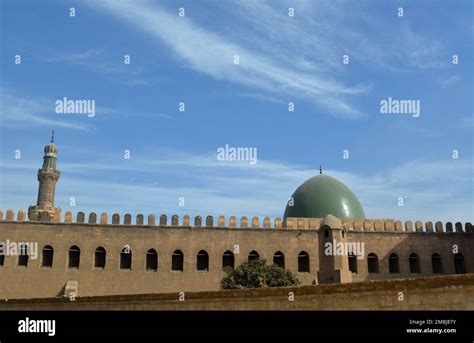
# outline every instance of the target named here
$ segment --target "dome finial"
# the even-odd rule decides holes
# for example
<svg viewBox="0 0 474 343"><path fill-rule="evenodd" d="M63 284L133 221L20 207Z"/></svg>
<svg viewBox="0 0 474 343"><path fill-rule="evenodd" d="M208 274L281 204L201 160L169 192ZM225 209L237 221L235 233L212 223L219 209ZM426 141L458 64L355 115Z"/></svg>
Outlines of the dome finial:
<svg viewBox="0 0 474 343"><path fill-rule="evenodd" d="M54 130L52 130L51 143L54 143Z"/></svg>
<svg viewBox="0 0 474 343"><path fill-rule="evenodd" d="M322 174L322 166L320 164L320 174Z"/></svg>

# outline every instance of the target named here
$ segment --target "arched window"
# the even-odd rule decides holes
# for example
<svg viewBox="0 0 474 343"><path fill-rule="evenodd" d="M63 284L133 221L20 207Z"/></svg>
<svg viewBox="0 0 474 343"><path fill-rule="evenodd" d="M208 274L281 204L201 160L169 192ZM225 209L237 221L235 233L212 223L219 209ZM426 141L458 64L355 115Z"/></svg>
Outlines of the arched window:
<svg viewBox="0 0 474 343"><path fill-rule="evenodd" d="M197 256L196 265L196 269L199 271L209 271L209 258L208 253L204 250L202 250L198 252Z"/></svg>
<svg viewBox="0 0 474 343"><path fill-rule="evenodd" d="M434 253L431 258L432 260L432 266L433 274L443 274L443 269L441 256L437 253Z"/></svg>
<svg viewBox="0 0 474 343"><path fill-rule="evenodd" d="M260 257L259 253L255 251L251 251L248 256L248 260L249 262L254 260L258 260Z"/></svg>
<svg viewBox="0 0 474 343"><path fill-rule="evenodd" d="M229 267L233 269L234 267L235 260L234 255L231 251L228 250L224 252L222 259L222 268Z"/></svg>
<svg viewBox="0 0 474 343"><path fill-rule="evenodd" d="M460 253L458 253L454 255L454 259L455 273L458 274L462 274L466 273L465 262L464 256Z"/></svg>
<svg viewBox="0 0 474 343"><path fill-rule="evenodd" d="M420 264L418 255L414 253L411 253L409 257L409 263L410 273L420 273Z"/></svg>
<svg viewBox="0 0 474 343"><path fill-rule="evenodd" d="M378 259L377 255L374 253L369 253L367 258L368 268L368 273L377 273L379 272Z"/></svg>
<svg viewBox="0 0 474 343"><path fill-rule="evenodd" d="M158 255L155 249L149 249L146 254L146 270L149 271L157 271L158 267Z"/></svg>
<svg viewBox="0 0 474 343"><path fill-rule="evenodd" d="M325 229L324 232L325 237L328 238L329 236L329 230L327 229Z"/></svg>
<svg viewBox="0 0 474 343"><path fill-rule="evenodd" d="M71 268L79 268L80 262L80 251L79 247L75 246L71 246L69 250L68 259L68 267Z"/></svg>
<svg viewBox="0 0 474 343"><path fill-rule="evenodd" d="M305 251L301 251L298 255L298 272L304 273L308 272L309 274L310 270L310 263L309 254Z"/></svg>
<svg viewBox="0 0 474 343"><path fill-rule="evenodd" d="M389 255L389 273L400 273L399 262L399 258L397 254L393 253Z"/></svg>
<svg viewBox="0 0 474 343"><path fill-rule="evenodd" d="M284 254L280 251L278 251L274 254L273 259L273 263L278 266L284 268L285 268L285 258Z"/></svg>
<svg viewBox="0 0 474 343"><path fill-rule="evenodd" d="M45 245L42 251L42 267L52 267L53 263L53 261L54 249L49 245Z"/></svg>
<svg viewBox="0 0 474 343"><path fill-rule="evenodd" d="M131 270L132 262L132 252L130 248L130 247L127 246L123 248L121 253L120 256L120 269L126 269Z"/></svg>
<svg viewBox="0 0 474 343"><path fill-rule="evenodd" d="M349 269L352 273L356 273L358 272L357 267L357 256L352 253L351 252L348 256L348 259Z"/></svg>
<svg viewBox="0 0 474 343"><path fill-rule="evenodd" d="M18 266L22 266L27 267L28 263L28 246L25 244L21 244L23 245L20 245L18 261Z"/></svg>
<svg viewBox="0 0 474 343"><path fill-rule="evenodd" d="M97 268L101 269L105 268L106 260L106 251L103 247L99 246L101 247L97 247L95 251L94 262L94 267Z"/></svg>
<svg viewBox="0 0 474 343"><path fill-rule="evenodd" d="M0 243L0 251L1 249L0 258L0 267L3 267L4 265L5 257L4 253L5 249L5 247L3 243Z"/></svg>
<svg viewBox="0 0 474 343"><path fill-rule="evenodd" d="M184 260L184 256L181 250L175 250L172 255L172 271L183 271Z"/></svg>

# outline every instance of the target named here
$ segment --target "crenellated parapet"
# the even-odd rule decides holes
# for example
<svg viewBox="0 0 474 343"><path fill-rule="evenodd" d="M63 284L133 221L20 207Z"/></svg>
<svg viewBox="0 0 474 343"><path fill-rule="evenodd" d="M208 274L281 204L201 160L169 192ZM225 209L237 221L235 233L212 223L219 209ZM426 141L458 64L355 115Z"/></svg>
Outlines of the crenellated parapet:
<svg viewBox="0 0 474 343"><path fill-rule="evenodd" d="M272 223L270 217L266 216L261 220L258 216L253 216L250 221L246 215L239 218L235 216L231 216L227 219L224 215L220 215L215 218L210 215L203 217L199 215L192 218L188 215L181 217L175 214L170 216L163 214L157 217L154 213L147 216L140 214L133 216L129 213L122 215L118 213L109 214L104 212L100 213L93 212L87 213L80 211L74 214L70 211L64 212L64 218L60 218L59 223L72 224L114 225L156 226L163 227L186 227L209 228L236 228L255 229L253 228L263 229L282 228L282 220L277 217ZM11 209L4 212L0 209L0 221L26 221L26 211L20 210L17 215Z"/></svg>
<svg viewBox="0 0 474 343"><path fill-rule="evenodd" d="M380 220L360 220L344 219L342 222L345 229L349 231L374 231L397 232L425 232L430 233L435 232L442 233L465 232L469 233L473 232L472 223L466 221L464 225L460 222L456 222L453 230L453 222L446 222L444 225L440 220L434 223L431 221L424 222L418 220L413 223L412 221L407 221L403 222L399 220L386 219Z"/></svg>
<svg viewBox="0 0 474 343"><path fill-rule="evenodd" d="M273 229L296 230L318 230L323 222L324 218L287 218L283 220L277 216L273 221L267 216L262 219L257 216L250 217L244 216L239 218L235 216L226 217L221 214L215 218L210 215L203 217L198 215L192 218L188 215L180 217L175 214L170 216L163 214L158 217L153 214L146 215L140 214L133 216L129 212L122 216L118 213L109 214L104 212L100 213L91 212L87 214L81 211L74 214L70 211L66 211L63 218L59 218L55 223L74 224L106 225L143 226L161 227L212 228L245 229ZM341 219L342 226L346 231L363 232L394 232L417 233L474 233L472 222L449 222L443 223L439 221L435 222L430 221L424 222L419 220L403 222L399 220L387 219L362 220L356 219ZM23 222L27 221L27 214L24 210L20 210L16 213L10 209L5 212L0 209L0 221L10 221Z"/></svg>

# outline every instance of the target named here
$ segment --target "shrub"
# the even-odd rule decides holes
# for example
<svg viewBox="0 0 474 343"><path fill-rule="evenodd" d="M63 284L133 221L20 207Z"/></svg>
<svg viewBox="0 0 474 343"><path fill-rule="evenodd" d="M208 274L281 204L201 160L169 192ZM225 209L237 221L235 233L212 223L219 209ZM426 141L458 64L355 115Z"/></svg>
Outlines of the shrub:
<svg viewBox="0 0 474 343"><path fill-rule="evenodd" d="M224 268L225 275L220 284L222 289L262 288L273 287L280 287L295 286L300 283L294 274L287 270L274 264L270 265L266 265L266 261L258 259L243 263L235 269L228 267Z"/></svg>

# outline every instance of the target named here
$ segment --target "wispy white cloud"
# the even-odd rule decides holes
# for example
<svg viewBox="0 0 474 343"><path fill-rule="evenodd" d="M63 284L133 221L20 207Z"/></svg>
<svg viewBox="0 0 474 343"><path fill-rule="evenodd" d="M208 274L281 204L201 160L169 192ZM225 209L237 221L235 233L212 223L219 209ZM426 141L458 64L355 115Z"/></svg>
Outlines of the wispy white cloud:
<svg viewBox="0 0 474 343"><path fill-rule="evenodd" d="M445 88L450 87L455 84L461 81L464 78L460 75L456 74L455 75L451 75L443 78L438 79L437 83L439 84L441 88Z"/></svg>
<svg viewBox="0 0 474 343"><path fill-rule="evenodd" d="M97 108L97 113L101 115L102 117L107 116L114 117L114 116L123 118L124 117L142 118L165 119L170 119L173 117L169 114L158 112L152 112L142 111L135 109L127 109L121 106L113 107L102 106Z"/></svg>
<svg viewBox="0 0 474 343"><path fill-rule="evenodd" d="M282 216L287 201L292 192L309 177L319 173L317 169L302 165L290 165L275 161L259 160L257 164L222 162L217 161L215 153L199 154L153 148L153 152L159 159L149 158L150 152L135 153L130 161L99 152L89 152L87 161L71 162L58 161L62 174L58 188L58 202L64 208L68 208L68 201L71 196L76 197L77 207L73 210L144 213L167 213L213 215ZM327 169L325 173L338 179L350 187L361 201L369 218L390 218L403 220L460 221L472 221L474 212L473 185L473 160L430 161L420 160L402 164L395 168L365 174ZM34 200L36 188L35 163L24 161L20 164L2 164L0 190L3 195L0 207L25 207ZM179 197L185 197L185 207L178 207ZM404 207L398 207L398 197L404 197Z"/></svg>
<svg viewBox="0 0 474 343"><path fill-rule="evenodd" d="M33 97L18 93L2 87L0 89L0 127L5 128L10 128L19 129L37 126L44 126L68 129L84 131L94 131L96 127L92 124L86 124L70 118L61 117L55 113L55 107L54 100L41 97Z"/></svg>
<svg viewBox="0 0 474 343"><path fill-rule="evenodd" d="M46 62L62 62L77 63L81 64L91 60L103 54L103 49L89 49L83 52L75 53L71 53L54 51L50 51L47 55L42 57Z"/></svg>
<svg viewBox="0 0 474 343"><path fill-rule="evenodd" d="M43 47L40 47L35 55L38 59L51 63L65 63L78 66L96 73L106 75L112 78L121 84L132 86L151 86L150 82L145 76L142 68L133 63L125 64L123 59L110 60L106 53L105 48L95 49L89 49L84 51L74 52L61 52Z"/></svg>
<svg viewBox="0 0 474 343"><path fill-rule="evenodd" d="M282 104L286 105L289 103L282 100L282 99L275 96L262 94L258 93L252 93L244 92L242 93L232 94L232 96L236 96L248 98L252 98L263 102L267 102L274 103L282 105Z"/></svg>
<svg viewBox="0 0 474 343"><path fill-rule="evenodd" d="M373 84L347 84L345 70L349 67L342 64L342 56L347 53L352 61L369 69L380 68L395 72L408 72L445 67L448 63L445 57L445 45L439 40L414 30L409 18L397 19L395 10L377 14L368 4L358 4L348 1L318 1L317 6L311 1L299 1L290 5L295 8L295 17L289 17L287 11L288 3L281 1L229 1L217 4L207 13L207 17L214 15L216 5L221 13L237 20L229 21L227 29L217 26L212 27L200 17L181 17L149 1L118 1L107 0L99 3L89 2L91 7L98 8L142 31L169 47L172 53L184 66L206 74L216 79L240 84L251 89L251 93L259 93L260 99L278 97L286 100L305 99L316 104L330 114L346 117L366 117L354 104L354 97L369 94ZM233 65L233 55L239 55L240 65ZM394 20L393 24L387 24L387 20Z"/></svg>
<svg viewBox="0 0 474 343"><path fill-rule="evenodd" d="M308 63L301 63L307 68L301 68L297 64L280 62L277 56L266 55L248 48L244 45L229 40L217 33L205 29L187 17L181 18L176 13L172 14L147 1L104 1L99 3L91 1L91 5L100 8L150 35L160 42L165 43L185 66L209 75L218 80L230 81L268 93L284 95L289 98L304 98L315 102L335 115L351 117L358 117L363 115L348 101L347 96L366 94L369 88L365 85L349 86L337 81L322 73L307 73ZM233 64L234 55L239 55L240 65Z"/></svg>
<svg viewBox="0 0 474 343"><path fill-rule="evenodd" d="M341 64L342 54L348 54L354 63L370 68L376 67L398 72L405 72L444 67L448 65L445 55L443 43L437 39L415 31L409 17L396 18L396 7L386 7L386 12L374 12L376 7L369 2L319 0L316 5L312 0L305 0L291 3L281 0L250 0L231 2L232 6L230 10L236 12L240 18L251 25L246 35L241 35L242 30L235 26L234 31L238 32L234 36L244 36L246 41L253 41L254 48L261 48L271 55L285 60L311 72L336 72L348 67ZM295 17L289 18L286 9L291 6L295 11ZM222 6L223 11L230 6ZM390 19L395 22L389 24Z"/></svg>
<svg viewBox="0 0 474 343"><path fill-rule="evenodd" d="M170 115L160 112L156 112L141 111L136 109L130 110L120 106L96 106L96 116L93 118L88 118L86 114L81 118L76 117L80 115L67 115L55 113L55 99L43 97L37 97L24 94L4 87L0 87L0 128L18 129L22 129L40 126L46 126L50 128L60 128L83 131L92 132L96 131L96 119L100 120L105 117L116 117L121 118L125 117L163 119L171 119Z"/></svg>

